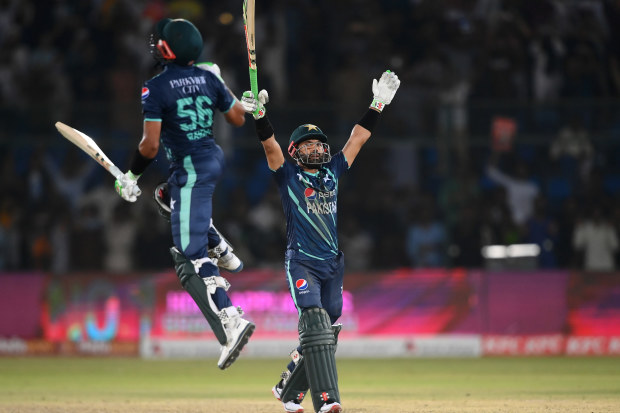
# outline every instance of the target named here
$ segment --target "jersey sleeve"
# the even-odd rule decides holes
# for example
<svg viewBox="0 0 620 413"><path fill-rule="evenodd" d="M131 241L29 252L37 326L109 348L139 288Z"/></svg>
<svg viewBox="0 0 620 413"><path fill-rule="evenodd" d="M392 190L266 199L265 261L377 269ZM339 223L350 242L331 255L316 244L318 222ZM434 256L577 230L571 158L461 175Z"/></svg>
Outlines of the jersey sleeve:
<svg viewBox="0 0 620 413"><path fill-rule="evenodd" d="M285 161L277 170L273 171L273 175L279 188L280 187L286 186L286 182L287 182L291 174L294 173L294 168L291 163Z"/></svg>
<svg viewBox="0 0 620 413"><path fill-rule="evenodd" d="M158 99L157 86L150 82L146 82L143 87L141 96L143 116L144 120L151 121L162 121L163 111L162 105Z"/></svg>
<svg viewBox="0 0 620 413"><path fill-rule="evenodd" d="M344 172L349 169L349 165L342 151L341 151L332 157L331 161L327 164L327 168L332 171L332 172L337 178Z"/></svg>
<svg viewBox="0 0 620 413"><path fill-rule="evenodd" d="M236 100L229 91L224 82L220 77L213 75L217 78L214 82L217 91L218 101L216 106L218 110L224 113L228 112L234 105Z"/></svg>

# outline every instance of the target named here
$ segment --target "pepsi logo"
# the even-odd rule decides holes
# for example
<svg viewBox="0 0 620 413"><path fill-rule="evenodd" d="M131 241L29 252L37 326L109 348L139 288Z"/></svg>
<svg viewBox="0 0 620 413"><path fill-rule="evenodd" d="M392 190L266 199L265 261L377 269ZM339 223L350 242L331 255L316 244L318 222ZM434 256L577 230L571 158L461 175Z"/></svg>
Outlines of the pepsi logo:
<svg viewBox="0 0 620 413"><path fill-rule="evenodd" d="M309 200L313 200L315 199L317 195L316 191L312 188L306 188L304 192L305 197Z"/></svg>
<svg viewBox="0 0 620 413"><path fill-rule="evenodd" d="M144 87L142 89L141 95L141 99L143 100L147 98L149 96L150 92L148 88Z"/></svg>
<svg viewBox="0 0 620 413"><path fill-rule="evenodd" d="M308 288L308 284L306 280L304 279L300 279L296 281L296 288L301 291L305 290Z"/></svg>

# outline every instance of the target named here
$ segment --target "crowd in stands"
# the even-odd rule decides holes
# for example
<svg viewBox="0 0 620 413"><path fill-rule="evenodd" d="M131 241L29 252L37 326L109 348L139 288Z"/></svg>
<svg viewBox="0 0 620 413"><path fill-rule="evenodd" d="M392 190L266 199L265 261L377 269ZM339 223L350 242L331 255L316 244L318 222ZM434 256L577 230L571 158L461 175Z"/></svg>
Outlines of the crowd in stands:
<svg viewBox="0 0 620 413"><path fill-rule="evenodd" d="M340 241L350 272L405 267L485 267L484 245L538 244L537 267L611 271L620 263L620 140L620 2L611 0L470 0L296 1L271 0L257 6L259 86L270 91L269 113L282 146L295 126L307 122L318 124L329 135L333 150L338 150L370 100L370 81L388 67L400 74L401 88L351 170L342 179L339 199ZM240 3L190 0L120 0L101 2L58 0L42 8L35 0L4 0L0 13L0 159L0 271L40 270L60 274L81 271L124 272L169 269L172 263L166 252L171 242L168 225L158 214L149 192L166 176L166 161L160 156L140 181L144 194L136 204L128 204L115 194L111 179L99 166L59 137L52 125L59 119L100 138L101 145L122 170L141 135L140 85L158 70L147 47L154 23L164 17L185 17L196 24L205 38L204 59L217 62L230 89L238 96L249 85ZM215 136L227 154L228 166L214 200L214 222L233 243L248 267L281 266L285 243L283 218L279 197L250 122L241 129L230 129L220 119ZM505 143L491 132L498 117L513 123L514 129Z"/></svg>

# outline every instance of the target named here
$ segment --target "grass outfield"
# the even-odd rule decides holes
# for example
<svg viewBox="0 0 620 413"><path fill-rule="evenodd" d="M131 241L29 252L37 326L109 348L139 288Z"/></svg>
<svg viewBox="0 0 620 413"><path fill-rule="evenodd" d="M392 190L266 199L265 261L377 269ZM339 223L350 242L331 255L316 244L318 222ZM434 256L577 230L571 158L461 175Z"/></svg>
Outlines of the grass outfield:
<svg viewBox="0 0 620 413"><path fill-rule="evenodd" d="M527 358L355 360L338 359L342 404L346 413L393 412L474 412L478 413L521 412L582 412L587 413L620 412L620 358ZM215 360L173 360L151 361L136 359L102 358L0 358L0 412L65 412L72 413L113 412L148 413L167 412L192 413L283 412L282 405L271 396L270 388L277 380L286 360L240 359L229 369L222 372L217 368ZM312 401L308 398L303 402L307 412L312 412Z"/></svg>

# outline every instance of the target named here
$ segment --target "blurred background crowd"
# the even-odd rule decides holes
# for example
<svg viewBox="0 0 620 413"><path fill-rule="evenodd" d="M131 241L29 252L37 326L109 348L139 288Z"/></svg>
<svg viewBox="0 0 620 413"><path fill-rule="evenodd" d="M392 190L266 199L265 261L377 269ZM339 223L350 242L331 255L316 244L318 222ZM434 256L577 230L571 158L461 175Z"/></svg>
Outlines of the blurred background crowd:
<svg viewBox="0 0 620 413"><path fill-rule="evenodd" d="M538 244L535 267L612 271L618 265L620 216L620 1L614 0L313 0L261 0L256 7L259 86L268 90L272 99L267 108L282 146L295 126L308 122L318 124L329 136L333 151L339 150L372 98L370 83L386 69L396 70L403 84L352 169L341 180L339 215L340 242L351 272L412 266L481 268L488 264L480 250L487 245ZM196 24L206 41L202 60L217 62L228 86L238 97L249 85L240 1L158 0L49 1L0 0L0 159L0 270L41 270L61 274L79 271L127 272L170 268L167 250L171 242L168 224L159 217L150 193L166 175L167 164L161 155L140 180L143 195L136 204L125 203L114 191L112 178L57 133L53 125L58 119L91 135L122 170L127 169L128 159L141 137L142 123L139 94L143 82L158 72L147 46L154 24L163 17L187 18ZM227 154L228 167L213 200L215 225L231 240L248 267L281 267L284 253L284 224L279 198L250 120L243 128L231 129L220 117L215 138Z"/></svg>

